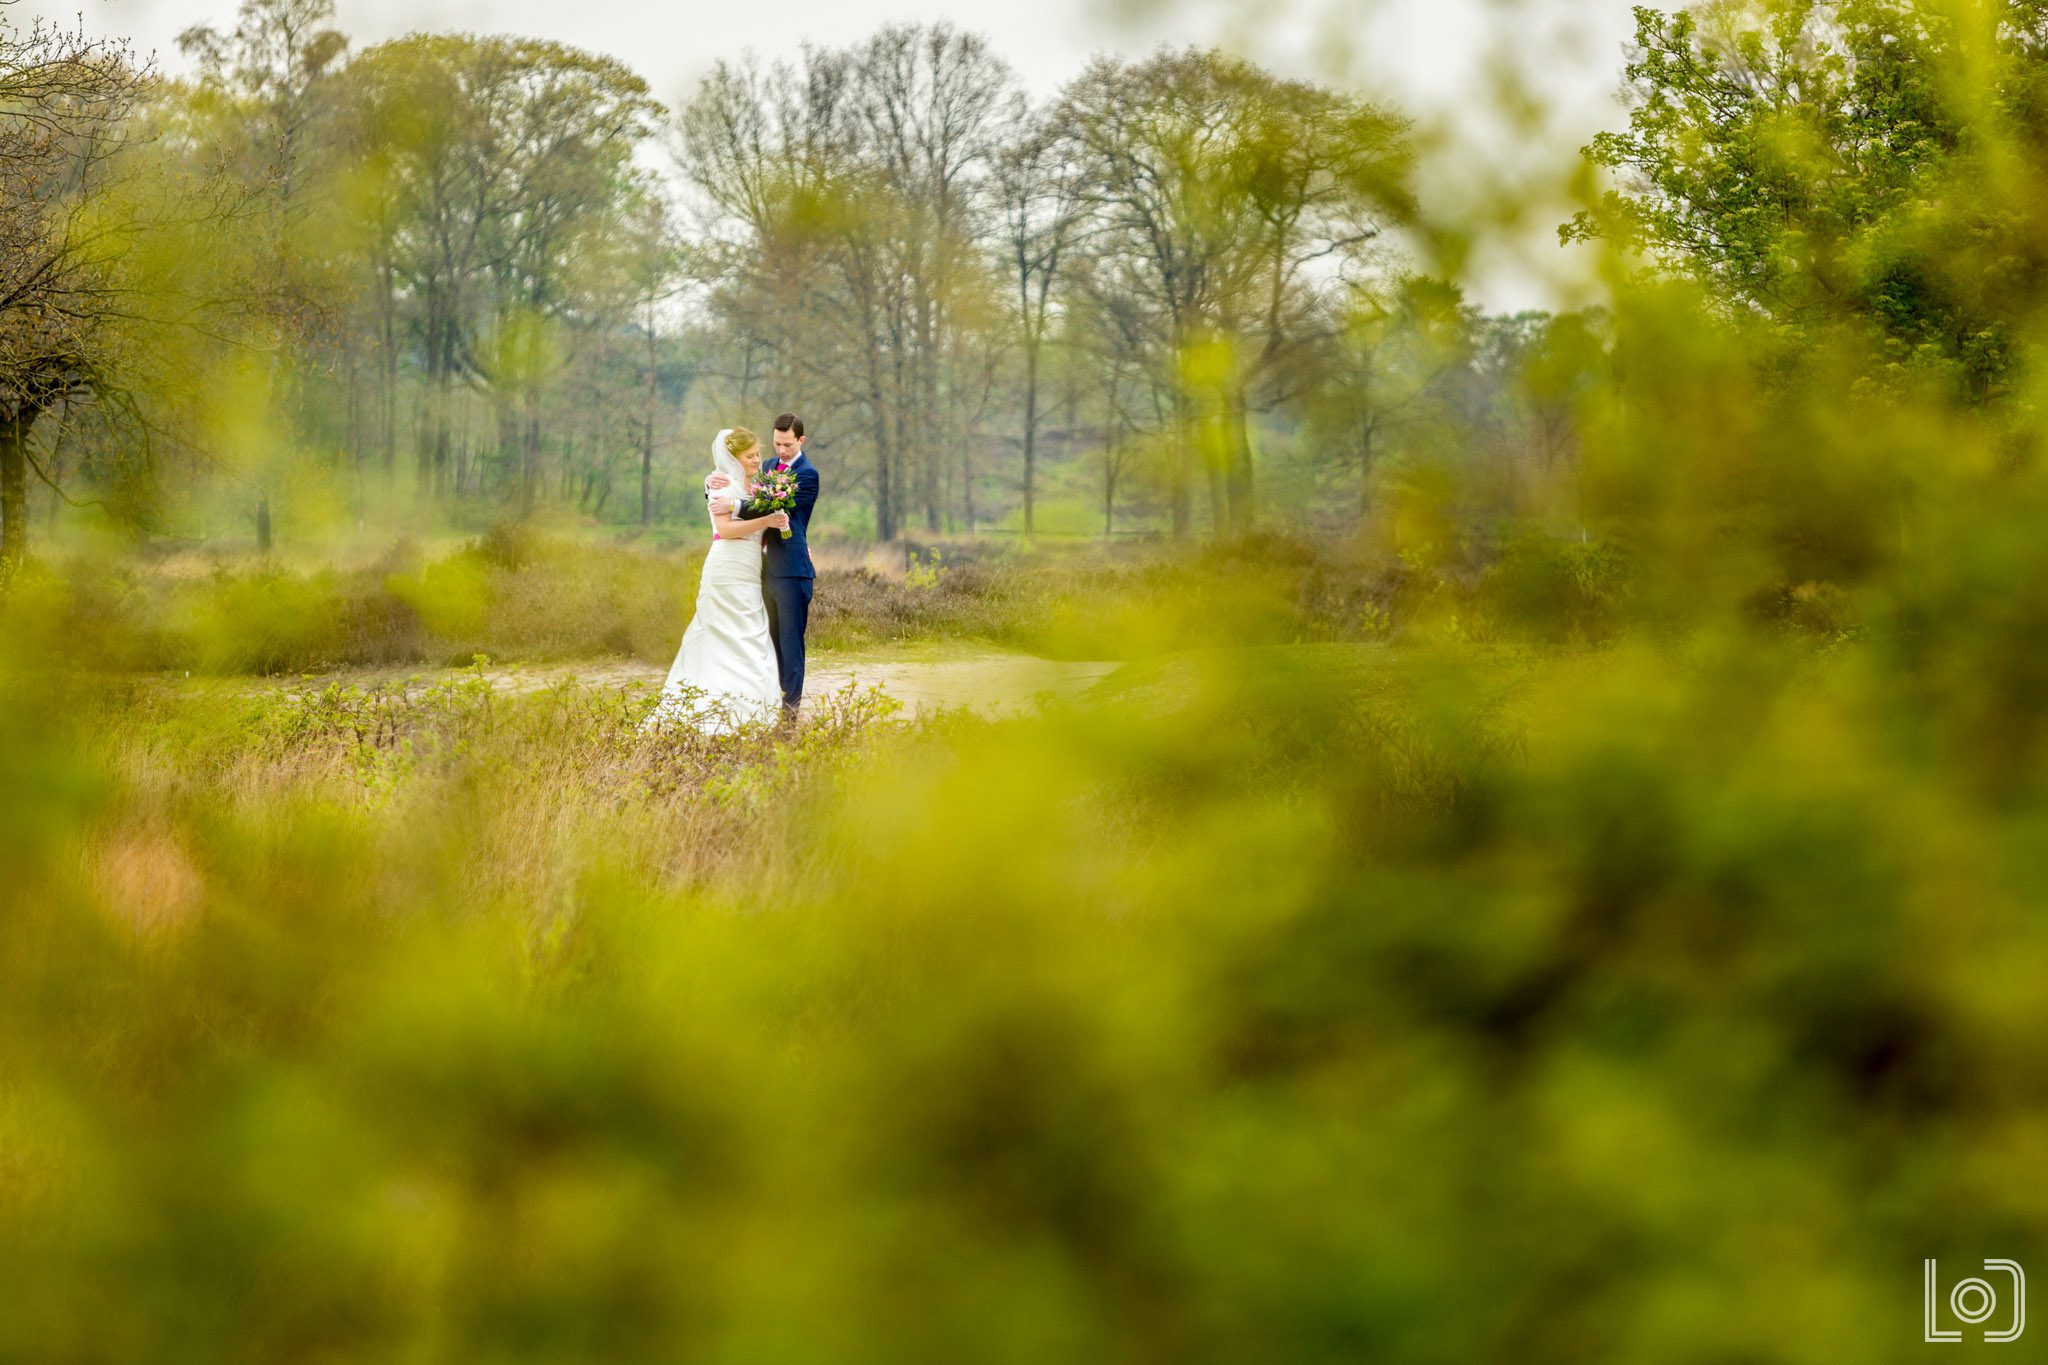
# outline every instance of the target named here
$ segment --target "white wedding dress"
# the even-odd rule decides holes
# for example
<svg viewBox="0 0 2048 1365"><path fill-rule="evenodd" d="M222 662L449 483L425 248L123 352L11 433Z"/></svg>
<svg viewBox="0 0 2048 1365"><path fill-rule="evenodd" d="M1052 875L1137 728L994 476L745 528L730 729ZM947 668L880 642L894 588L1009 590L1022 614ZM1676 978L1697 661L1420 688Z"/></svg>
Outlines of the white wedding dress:
<svg viewBox="0 0 2048 1365"><path fill-rule="evenodd" d="M745 724L774 720L782 701L777 662L771 641L762 585L763 559L761 532L738 538L714 538L703 563L695 609L655 707L643 723L643 729L673 722L689 724L709 733L724 733ZM713 466L730 479L729 488L745 488L747 480L743 466L725 450L723 430L713 444Z"/></svg>

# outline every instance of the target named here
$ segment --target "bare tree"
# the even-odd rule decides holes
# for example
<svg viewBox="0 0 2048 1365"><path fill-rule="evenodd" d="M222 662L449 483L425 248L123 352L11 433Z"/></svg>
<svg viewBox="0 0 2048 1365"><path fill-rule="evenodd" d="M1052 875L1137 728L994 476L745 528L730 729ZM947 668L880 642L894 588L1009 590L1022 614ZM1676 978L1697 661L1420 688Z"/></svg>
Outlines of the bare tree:
<svg viewBox="0 0 2048 1365"><path fill-rule="evenodd" d="M28 542L26 484L31 471L55 486L54 473L35 460L30 435L40 419L79 400L125 401L120 361L127 293L121 270L132 224L102 202L127 136L125 121L142 82L124 47L37 22L22 33L0 24L0 565L8 573L25 558Z"/></svg>
<svg viewBox="0 0 2048 1365"><path fill-rule="evenodd" d="M966 411L978 403L979 368L959 358L983 352L956 344L958 330L985 315L978 297L992 285L982 243L988 211L985 186L1013 101L1011 75L981 39L940 27L891 26L849 52L804 48L798 65L770 73L751 63L715 67L681 116L678 160L697 198L705 259L715 282L707 300L746 394L755 388L758 363L766 386L817 411L834 404L846 415L819 435L867 446L866 480L878 538L891 539L910 515L938 530L950 507L946 434L967 430Z"/></svg>
<svg viewBox="0 0 2048 1365"><path fill-rule="evenodd" d="M887 311L894 368L892 401L900 414L918 413L915 423L897 422L927 433L957 425L941 394L958 387L947 373L951 333L979 273L979 242L987 212L985 187L1017 105L1013 74L983 39L942 23L931 26L888 25L855 52L854 108L863 130L861 147L877 188L889 199L891 211L875 220L891 231L881 244L889 262L893 297ZM941 529L943 453L926 440L900 448L913 461L914 495L930 531Z"/></svg>
<svg viewBox="0 0 2048 1365"><path fill-rule="evenodd" d="M1001 244L1013 288L1014 319L1024 367L1021 415L1023 524L1026 535L1035 533L1040 373L1044 347L1057 296L1055 291L1074 245L1086 230L1086 168L1048 115L1041 112L1020 121L1013 140L997 163L996 185L1001 217Z"/></svg>
<svg viewBox="0 0 2048 1365"><path fill-rule="evenodd" d="M856 164L859 127L850 107L853 64L847 55L805 46L793 68L768 71L753 61L714 65L677 119L674 157L690 192L694 220L689 264L703 283L713 377L724 382L741 408L762 401L840 415L813 423L813 447L866 445L870 468L854 476L873 497L877 527L891 535L894 433L884 398L884 358L872 340L883 331L885 269L874 248L870 218L882 208Z"/></svg>

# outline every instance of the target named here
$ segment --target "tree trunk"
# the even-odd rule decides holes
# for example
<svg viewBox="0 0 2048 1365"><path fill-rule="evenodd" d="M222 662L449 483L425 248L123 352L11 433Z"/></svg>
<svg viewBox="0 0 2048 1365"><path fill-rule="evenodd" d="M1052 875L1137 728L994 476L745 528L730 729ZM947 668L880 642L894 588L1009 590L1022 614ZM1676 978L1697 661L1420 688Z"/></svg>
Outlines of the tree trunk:
<svg viewBox="0 0 2048 1365"><path fill-rule="evenodd" d="M267 557L272 551L272 526L270 509L267 492L259 492L255 516L258 553Z"/></svg>
<svg viewBox="0 0 2048 1365"><path fill-rule="evenodd" d="M1200 411L1197 420L1196 445L1208 494L1210 534L1215 537L1224 536L1230 530L1229 501L1226 483L1229 441L1225 417L1214 391L1204 393L1199 400Z"/></svg>
<svg viewBox="0 0 2048 1365"><path fill-rule="evenodd" d="M523 512L528 495L523 485L523 468L520 462L520 421L511 396L501 391L492 394L492 415L495 429L496 449L496 463L500 480L509 481L516 477L520 478L519 500Z"/></svg>
<svg viewBox="0 0 2048 1365"><path fill-rule="evenodd" d="M1023 456L1024 531L1027 537L1035 534L1035 478L1039 356L1036 342L1026 345L1026 379L1024 399Z"/></svg>
<svg viewBox="0 0 2048 1365"><path fill-rule="evenodd" d="M26 496L27 459L25 444L36 414L17 412L0 417L0 582L11 576L26 558L28 527Z"/></svg>
<svg viewBox="0 0 2048 1365"><path fill-rule="evenodd" d="M437 420L433 461L432 493L436 501L446 501L448 494L448 473L450 461L451 437L447 418L444 413Z"/></svg>
<svg viewBox="0 0 2048 1365"><path fill-rule="evenodd" d="M879 371L871 345L869 349L870 405L874 429L875 451L875 487L876 537L878 542L887 542L895 536L890 449Z"/></svg>
<svg viewBox="0 0 2048 1365"><path fill-rule="evenodd" d="M537 504L542 436L541 400L538 385L528 386L525 395L525 413L520 445L521 519L531 519Z"/></svg>
<svg viewBox="0 0 2048 1365"><path fill-rule="evenodd" d="M936 433L951 425L943 420L939 397L941 358L938 338L941 328L938 299L943 289L942 278L935 289L920 277L917 328L920 363L918 379L917 401L926 424ZM935 448L927 452L922 481L928 531L935 534L942 530L941 449Z"/></svg>
<svg viewBox="0 0 2048 1365"><path fill-rule="evenodd" d="M425 385L416 391L415 455L416 465L416 501L423 504L428 501L431 491L435 437L438 422L439 394L438 382L430 377Z"/></svg>
<svg viewBox="0 0 2048 1365"><path fill-rule="evenodd" d="M397 440L398 348L396 338L396 321L395 285L392 280L392 272L388 264L384 270L384 287L382 301L382 344L381 367L383 384L382 403L382 460L387 489L394 478Z"/></svg>
<svg viewBox="0 0 2048 1365"><path fill-rule="evenodd" d="M438 385L439 395L437 406L433 480L433 493L437 500L445 501L449 493L448 480L451 446L451 424L453 405L453 388L456 371L456 335L452 322L444 327Z"/></svg>
<svg viewBox="0 0 2048 1365"><path fill-rule="evenodd" d="M65 457L64 440L69 424L69 402L57 425L48 457L48 476L51 483L61 487L67 472ZM65 500L52 488L48 497L45 521L46 534L54 536Z"/></svg>
<svg viewBox="0 0 2048 1365"><path fill-rule="evenodd" d="M877 420L876 429L875 477L876 535L878 542L887 542L896 536L893 500L892 473L885 422Z"/></svg>
<svg viewBox="0 0 2048 1365"><path fill-rule="evenodd" d="M1123 437L1120 428L1114 439L1112 450L1105 462L1104 502L1103 506L1105 543L1113 539L1113 522L1117 477L1123 454Z"/></svg>
<svg viewBox="0 0 2048 1365"><path fill-rule="evenodd" d="M347 350L346 379L346 398L344 406L345 450L349 471L359 483L366 442L364 434L366 427L362 369L355 347L351 345Z"/></svg>
<svg viewBox="0 0 2048 1365"><path fill-rule="evenodd" d="M973 438L964 433L959 443L961 455L962 504L967 534L971 537L977 534L978 513L974 495L975 467Z"/></svg>
<svg viewBox="0 0 2048 1365"><path fill-rule="evenodd" d="M647 327L647 354L648 376L642 424L640 523L643 529L651 524L652 509L651 498L651 470L654 452L654 432L659 384L659 373L656 335L651 324Z"/></svg>
<svg viewBox="0 0 2048 1365"><path fill-rule="evenodd" d="M418 434L416 499L423 504L440 492L448 445L448 408L450 400L449 344L443 335L445 323L433 319L434 304L430 298L428 338L425 359L425 382L420 394L422 418Z"/></svg>
<svg viewBox="0 0 2048 1365"><path fill-rule="evenodd" d="M1376 421L1369 417L1363 422L1361 430L1361 452L1360 511L1361 517L1368 516L1372 510L1371 488L1375 451Z"/></svg>
<svg viewBox="0 0 2048 1365"><path fill-rule="evenodd" d="M643 429L640 473L640 524L644 529L651 524L651 472L654 439L652 418L650 414L643 421Z"/></svg>
<svg viewBox="0 0 2048 1365"><path fill-rule="evenodd" d="M1169 474L1172 535L1176 538L1184 538L1191 532L1192 514L1192 488L1191 467L1195 453L1189 403L1185 391L1177 384L1174 390L1174 406L1175 416Z"/></svg>
<svg viewBox="0 0 2048 1365"><path fill-rule="evenodd" d="M1241 389L1234 393L1231 410L1225 417L1228 458L1228 483L1230 530L1236 534L1248 533L1256 523L1256 495L1248 412L1245 396Z"/></svg>

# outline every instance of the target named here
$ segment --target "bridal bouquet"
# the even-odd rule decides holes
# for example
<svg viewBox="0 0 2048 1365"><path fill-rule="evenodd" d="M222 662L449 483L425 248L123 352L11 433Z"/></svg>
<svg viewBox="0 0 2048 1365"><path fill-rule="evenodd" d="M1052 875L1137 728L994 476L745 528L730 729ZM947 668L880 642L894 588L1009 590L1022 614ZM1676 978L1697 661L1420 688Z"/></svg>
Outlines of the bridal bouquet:
<svg viewBox="0 0 2048 1365"><path fill-rule="evenodd" d="M792 509L796 500L797 486L794 473L788 470L764 471L759 479L750 485L748 510L761 514Z"/></svg>

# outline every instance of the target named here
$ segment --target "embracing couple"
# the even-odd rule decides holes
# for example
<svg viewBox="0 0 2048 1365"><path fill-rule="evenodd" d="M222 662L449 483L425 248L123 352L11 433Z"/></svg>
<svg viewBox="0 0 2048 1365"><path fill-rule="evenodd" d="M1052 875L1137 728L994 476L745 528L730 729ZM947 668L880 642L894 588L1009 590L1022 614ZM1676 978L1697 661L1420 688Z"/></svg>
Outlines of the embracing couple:
<svg viewBox="0 0 2048 1365"><path fill-rule="evenodd" d="M647 727L678 719L713 733L774 718L793 724L803 696L805 633L815 577L807 545L808 524L819 493L819 474L804 452L804 421L792 412L774 420L771 455L765 458L758 436L744 428L721 430L711 446L712 470L703 481L713 537L703 564L695 610Z"/></svg>

